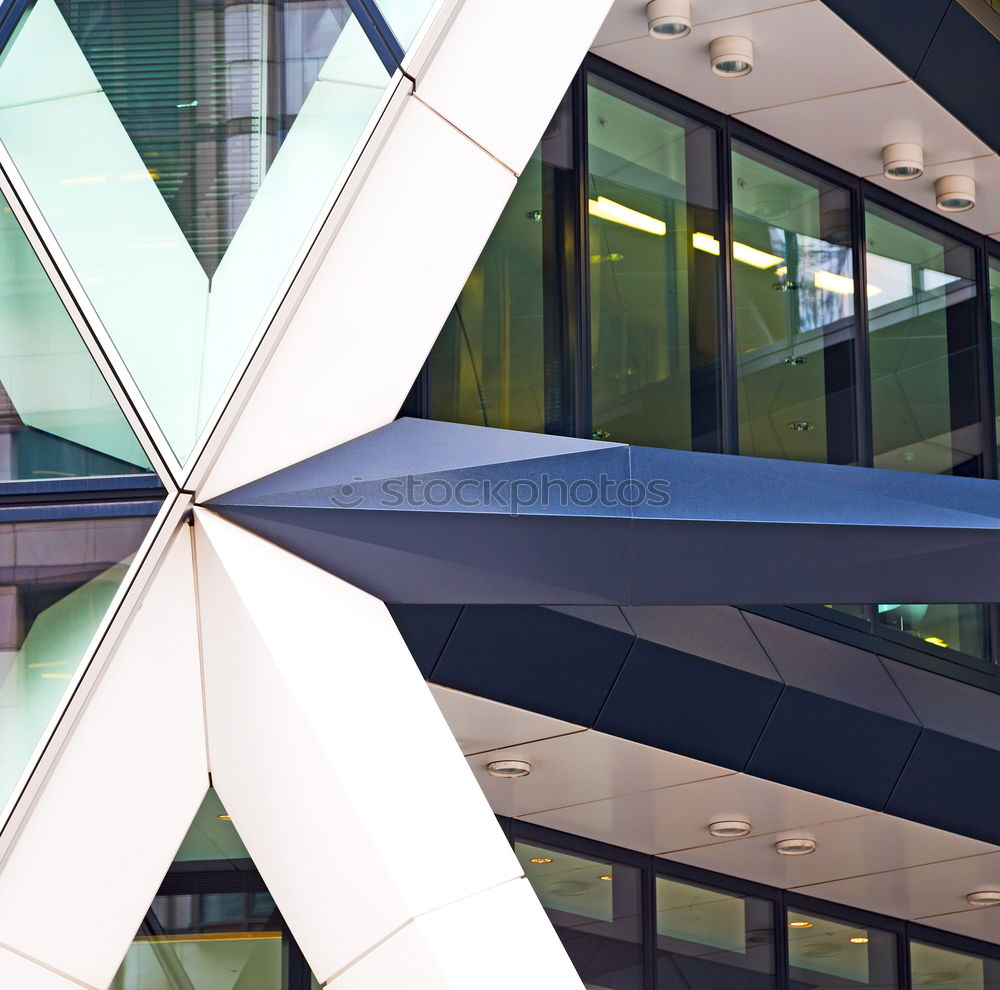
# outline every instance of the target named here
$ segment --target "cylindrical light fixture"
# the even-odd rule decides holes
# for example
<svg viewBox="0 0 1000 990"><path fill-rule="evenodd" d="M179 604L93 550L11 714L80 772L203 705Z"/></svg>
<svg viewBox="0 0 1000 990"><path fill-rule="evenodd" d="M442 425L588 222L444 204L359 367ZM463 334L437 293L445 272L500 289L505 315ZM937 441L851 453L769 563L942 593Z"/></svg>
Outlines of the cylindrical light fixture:
<svg viewBox="0 0 1000 990"><path fill-rule="evenodd" d="M967 902L973 907L993 907L1000 906L1000 891L994 890L986 890L972 892L966 895Z"/></svg>
<svg viewBox="0 0 1000 990"><path fill-rule="evenodd" d="M814 839L806 837L796 837L794 838L788 838L777 841L774 845L775 851L779 854L785 856L798 856L811 854L816 851L817 844Z"/></svg>
<svg viewBox="0 0 1000 990"><path fill-rule="evenodd" d="M976 188L974 179L970 176L956 175L949 175L937 179L935 183L936 203L937 207L944 212L962 212L974 208L976 201Z"/></svg>
<svg viewBox="0 0 1000 990"><path fill-rule="evenodd" d="M487 763L487 771L489 775L504 779L514 779L527 776L532 772L532 766L530 762L518 760L501 760Z"/></svg>
<svg viewBox="0 0 1000 990"><path fill-rule="evenodd" d="M910 180L920 177L924 170L922 146L914 143L899 142L885 146L882 150L883 173L886 178L896 180Z"/></svg>
<svg viewBox="0 0 1000 990"><path fill-rule="evenodd" d="M672 40L686 37L691 32L691 5L689 0L650 0L646 7L649 34L654 38L665 40Z"/></svg>
<svg viewBox="0 0 1000 990"><path fill-rule="evenodd" d="M712 71L717 75L730 78L744 76L752 72L754 55L752 40L741 36L723 36L713 40L710 45L710 60Z"/></svg>

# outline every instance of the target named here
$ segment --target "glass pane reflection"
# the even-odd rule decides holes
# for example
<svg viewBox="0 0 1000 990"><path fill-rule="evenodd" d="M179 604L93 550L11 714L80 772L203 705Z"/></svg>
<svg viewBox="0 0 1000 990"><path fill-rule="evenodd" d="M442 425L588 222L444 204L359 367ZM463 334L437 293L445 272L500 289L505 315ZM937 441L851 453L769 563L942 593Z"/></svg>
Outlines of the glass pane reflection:
<svg viewBox="0 0 1000 990"><path fill-rule="evenodd" d="M789 977L792 990L823 990L835 988L877 988L881 990L894 990L897 986L897 956L896 937L890 932L796 911L789 911L787 915L789 954Z"/></svg>
<svg viewBox="0 0 1000 990"><path fill-rule="evenodd" d="M58 521L0 523L0 807L8 799L41 739L125 575L131 559L146 534L157 505L151 505L150 515L127 518L87 518Z"/></svg>
<svg viewBox="0 0 1000 990"><path fill-rule="evenodd" d="M937 648L956 650L975 657L984 658L989 657L988 608L983 604L902 604L884 603L876 606L879 625L919 639Z"/></svg>
<svg viewBox="0 0 1000 990"><path fill-rule="evenodd" d="M879 206L867 204L866 221L872 408L874 463L879 468L982 477L983 435L978 383L977 314L974 249Z"/></svg>
<svg viewBox="0 0 1000 990"><path fill-rule="evenodd" d="M593 426L598 439L677 449L720 450L718 317L720 234L716 187L716 138L713 130L592 75L588 89L589 176L588 180Z"/></svg>
<svg viewBox="0 0 1000 990"><path fill-rule="evenodd" d="M855 391L855 300L850 201L847 191L738 142L733 151L733 297L737 346L740 431L739 453L749 455L847 464L857 462Z"/></svg>
<svg viewBox="0 0 1000 990"><path fill-rule="evenodd" d="M602 862L558 849L542 847L519 841L515 845L515 852L527 876L585 985L593 990L641 990L643 983L640 872L636 867Z"/></svg>
<svg viewBox="0 0 1000 990"><path fill-rule="evenodd" d="M769 990L775 986L774 917L772 903L759 898L746 897L659 876L656 880L657 990Z"/></svg>
<svg viewBox="0 0 1000 990"><path fill-rule="evenodd" d="M992 349L992 366L994 405L997 426L996 435L997 439L998 463L1000 463L1000 260L993 258L989 258L989 283Z"/></svg>
<svg viewBox="0 0 1000 990"><path fill-rule="evenodd" d="M927 987L946 987L950 990L998 990L1000 986L1000 960L982 957L920 942L911 941L910 948L912 985L917 990Z"/></svg>

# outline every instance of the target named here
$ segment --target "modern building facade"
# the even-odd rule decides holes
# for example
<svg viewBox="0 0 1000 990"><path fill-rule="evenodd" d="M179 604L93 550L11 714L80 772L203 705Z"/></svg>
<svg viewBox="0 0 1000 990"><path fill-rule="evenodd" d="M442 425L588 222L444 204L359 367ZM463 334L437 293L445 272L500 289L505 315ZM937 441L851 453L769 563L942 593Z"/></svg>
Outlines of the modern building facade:
<svg viewBox="0 0 1000 990"><path fill-rule="evenodd" d="M385 986L637 990L1000 988L1000 444L1000 127L986 97L1000 61L1000 11L988 0L921 0L905 6L856 0L580 0L571 7L546 0L4 0L0 31L0 985L21 990L374 990Z"/></svg>

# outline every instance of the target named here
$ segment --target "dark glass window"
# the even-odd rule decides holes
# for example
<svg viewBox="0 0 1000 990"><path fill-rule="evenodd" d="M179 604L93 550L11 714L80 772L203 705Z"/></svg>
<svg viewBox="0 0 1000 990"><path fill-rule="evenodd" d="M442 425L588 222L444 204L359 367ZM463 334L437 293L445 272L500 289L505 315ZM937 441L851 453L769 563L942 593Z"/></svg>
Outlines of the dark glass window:
<svg viewBox="0 0 1000 990"><path fill-rule="evenodd" d="M595 76L588 77L589 218L592 422L595 437L628 443L669 448L717 451L720 447L719 292L721 235L718 216L716 131Z"/></svg>
<svg viewBox="0 0 1000 990"><path fill-rule="evenodd" d="M992 356L992 373L994 404L997 425L996 434L998 441L997 450L998 454L997 461L1000 465L1000 260L993 258L989 258L989 287L991 322Z"/></svg>
<svg viewBox="0 0 1000 990"><path fill-rule="evenodd" d="M430 416L435 419L493 427L568 435L576 433L573 385L573 360L567 330L574 312L565 271L573 215L571 115L568 100L550 124L548 131L520 177L511 198L443 328L430 357Z"/></svg>
<svg viewBox="0 0 1000 990"><path fill-rule="evenodd" d="M776 986L775 967L774 911L772 902L664 877L656 877L656 954L657 990L769 990Z"/></svg>
<svg viewBox="0 0 1000 990"><path fill-rule="evenodd" d="M984 435L980 405L975 260L974 249L878 205L868 204L866 211L867 267L874 465L879 468L981 477L983 471Z"/></svg>
<svg viewBox="0 0 1000 990"><path fill-rule="evenodd" d="M604 862L557 848L516 841L515 853L584 984L606 990L643 990L643 977L641 870L619 863Z"/></svg>
<svg viewBox="0 0 1000 990"><path fill-rule="evenodd" d="M979 658L989 658L989 622L987 605L978 604L901 604L885 603L876 606L878 622L883 629L891 629L918 639L936 648L954 650Z"/></svg>
<svg viewBox="0 0 1000 990"><path fill-rule="evenodd" d="M789 982L791 990L813 990L817 988L877 988L881 990L894 990L898 985L898 958L896 936L889 932L867 926L796 910L788 910L786 918L788 929Z"/></svg>
<svg viewBox="0 0 1000 990"><path fill-rule="evenodd" d="M739 430L739 454L847 464L858 462L855 383L856 314L850 202L848 191L737 141L732 154L733 238L733 301L737 355Z"/></svg>
<svg viewBox="0 0 1000 990"><path fill-rule="evenodd" d="M933 987L946 987L950 990L998 990L1000 986L1000 960L959 951L918 941L910 941L910 951L912 984L914 988Z"/></svg>

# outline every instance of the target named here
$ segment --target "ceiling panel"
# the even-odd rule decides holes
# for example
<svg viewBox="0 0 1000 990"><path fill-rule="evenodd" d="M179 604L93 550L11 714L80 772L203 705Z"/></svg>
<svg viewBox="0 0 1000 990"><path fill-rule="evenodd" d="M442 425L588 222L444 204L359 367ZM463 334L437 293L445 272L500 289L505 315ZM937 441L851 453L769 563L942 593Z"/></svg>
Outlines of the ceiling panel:
<svg viewBox="0 0 1000 990"><path fill-rule="evenodd" d="M525 817L534 823L649 853L670 854L677 850L727 841L712 838L707 831L708 823L724 820L750 821L755 832L770 832L867 814L865 809L794 788L740 774L733 775L670 788L643 792L577 806L561 808Z"/></svg>
<svg viewBox="0 0 1000 990"><path fill-rule="evenodd" d="M980 908L968 908L964 911L952 914L934 916L920 920L921 924L973 938L994 942L1000 942L1000 911Z"/></svg>
<svg viewBox="0 0 1000 990"><path fill-rule="evenodd" d="M612 7L594 42L595 46L647 36L648 24L645 12L646 0L619 0ZM792 5L803 0L695 0L692 6L692 23L694 27L709 22L742 16L761 10Z"/></svg>
<svg viewBox="0 0 1000 990"><path fill-rule="evenodd" d="M784 888L788 888L944 860L996 852L996 846L930 827L878 814L818 825L791 833L783 831L765 835L752 835L747 838L671 854L670 858L688 864ZM775 841L800 835L814 838L818 844L817 852L804 856L790 857L777 854L774 849Z"/></svg>
<svg viewBox="0 0 1000 990"><path fill-rule="evenodd" d="M926 163L951 161L990 154L992 150L911 81L863 92L855 92L739 114L744 122L857 175L881 174L881 150L886 144L902 141L918 143L924 148ZM906 182L893 182L893 189L910 185Z"/></svg>
<svg viewBox="0 0 1000 990"><path fill-rule="evenodd" d="M582 731L583 727L574 724L438 685L429 684L431 692L449 724L464 756L564 734Z"/></svg>
<svg viewBox="0 0 1000 990"><path fill-rule="evenodd" d="M521 817L537 812L655 788L663 788L732 772L713 765L597 732L589 731L476 755L468 760L493 809L500 814ZM512 780L490 777L486 769L487 763L499 759L526 760L534 766L530 776ZM631 844L623 837L614 841L626 846Z"/></svg>
<svg viewBox="0 0 1000 990"><path fill-rule="evenodd" d="M1000 852L989 854L831 882L801 888L800 893L860 907L897 918L914 919L967 910L966 893L984 889L1000 889ZM1000 912L996 912L994 935L988 936L994 942L1000 935Z"/></svg>
<svg viewBox="0 0 1000 990"><path fill-rule="evenodd" d="M660 84L729 114L841 93L846 87L855 90L901 82L907 77L818 0L812 0L695 27L688 38L670 42L644 37L597 47L598 54ZM707 53L711 39L725 35L745 35L755 43L755 65L751 75L730 80L712 74Z"/></svg>

